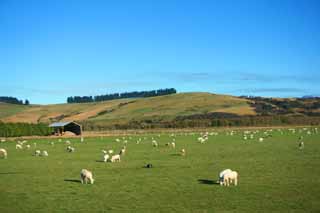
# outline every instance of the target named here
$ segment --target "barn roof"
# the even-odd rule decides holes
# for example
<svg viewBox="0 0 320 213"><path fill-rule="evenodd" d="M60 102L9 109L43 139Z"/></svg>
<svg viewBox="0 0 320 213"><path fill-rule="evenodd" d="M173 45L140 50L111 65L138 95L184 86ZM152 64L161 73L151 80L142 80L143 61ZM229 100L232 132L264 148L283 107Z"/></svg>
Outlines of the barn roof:
<svg viewBox="0 0 320 213"><path fill-rule="evenodd" d="M62 127L67 125L71 123L75 123L71 121L67 121L69 122L55 122L49 125L49 127Z"/></svg>

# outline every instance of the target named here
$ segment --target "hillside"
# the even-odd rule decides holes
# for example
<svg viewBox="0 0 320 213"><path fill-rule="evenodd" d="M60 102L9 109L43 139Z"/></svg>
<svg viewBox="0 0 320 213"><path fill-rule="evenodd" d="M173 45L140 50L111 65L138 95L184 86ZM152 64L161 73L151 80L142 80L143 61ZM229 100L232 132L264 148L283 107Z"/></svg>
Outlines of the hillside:
<svg viewBox="0 0 320 213"><path fill-rule="evenodd" d="M215 112L222 112L233 113L239 115L254 115L255 111L247 102L248 100L230 96L210 94L211 93L181 93L177 94L156 97L133 99L122 99L110 101L91 103L65 104L45 105L38 105L22 106L3 103L0 103L0 119L5 122L27 122L32 123L43 122L47 123L62 120L88 121L97 122L125 123L131 120L142 120L150 118L173 119L178 116L185 116L197 114L203 114Z"/></svg>
<svg viewBox="0 0 320 213"><path fill-rule="evenodd" d="M147 98L140 98L120 99L109 101L89 103L60 104L48 105L29 105L29 106L0 103L0 121L7 122L49 123L57 121L68 121L72 120L81 123L86 130L96 130L118 128L143 128L172 127L192 127L207 126L260 125L301 124L310 124L314 125L320 123L320 98L311 98L307 99L301 98L273 98L251 97L237 97L225 95L219 95L207 93L181 93Z"/></svg>

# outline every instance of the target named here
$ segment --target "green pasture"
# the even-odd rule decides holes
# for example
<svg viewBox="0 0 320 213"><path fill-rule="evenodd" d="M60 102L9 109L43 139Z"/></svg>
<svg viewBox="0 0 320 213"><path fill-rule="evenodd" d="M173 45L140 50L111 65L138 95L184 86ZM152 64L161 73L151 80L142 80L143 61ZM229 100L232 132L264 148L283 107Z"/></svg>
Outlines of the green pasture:
<svg viewBox="0 0 320 213"><path fill-rule="evenodd" d="M243 130L237 131L230 135L230 131L219 131L217 135L210 135L207 143L201 144L197 141L200 133L188 134L134 135L130 136L85 138L85 142L81 143L79 138L63 138L61 142L56 138L26 140L31 145L31 149L15 150L16 141L8 141L0 143L0 148L5 148L8 152L8 159L0 159L0 213L22 212L204 212L320 212L320 134L311 129L298 130L294 133L288 130L279 131L274 129L266 134L261 130L254 134L254 139L243 140ZM235 170L239 173L239 186L222 187L216 183L220 171L227 168ZM127 151L119 163L102 163L102 149L113 149L117 154L124 144L127 139ZM93 185L80 184L80 171L83 167L92 171L95 181ZM48 151L49 157L37 157L32 155L36 149ZM75 149L74 153L67 153L65 140L70 140ZM302 135L305 146L303 150L298 149L298 139ZM176 148L174 149L164 144L176 140ZM152 137L159 143L159 147L153 147L151 143ZM154 168L148 169L143 166L150 162ZM186 156L181 156L180 151L183 147L186 151ZM262 143L258 141L258 137L266 137ZM116 142L115 138L119 138L122 142ZM135 143L141 137L141 143ZM54 145L49 144L54 141Z"/></svg>

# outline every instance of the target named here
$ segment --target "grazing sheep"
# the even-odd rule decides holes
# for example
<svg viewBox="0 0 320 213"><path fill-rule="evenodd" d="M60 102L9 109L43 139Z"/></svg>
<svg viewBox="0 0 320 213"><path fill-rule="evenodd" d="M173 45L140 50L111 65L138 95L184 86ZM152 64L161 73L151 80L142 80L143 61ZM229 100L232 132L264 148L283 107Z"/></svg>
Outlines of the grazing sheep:
<svg viewBox="0 0 320 213"><path fill-rule="evenodd" d="M80 142L84 142L84 137L81 137Z"/></svg>
<svg viewBox="0 0 320 213"><path fill-rule="evenodd" d="M224 186L228 186L232 183L234 183L235 186L237 186L238 182L238 173L236 171L232 171L230 172L229 172L225 174L224 175Z"/></svg>
<svg viewBox="0 0 320 213"><path fill-rule="evenodd" d="M157 141L153 140L152 139L152 143L153 147L158 147L158 145Z"/></svg>
<svg viewBox="0 0 320 213"><path fill-rule="evenodd" d="M120 161L120 156L118 153L117 155L113 155L111 158L111 162L116 162L116 161L120 162L121 160Z"/></svg>
<svg viewBox="0 0 320 213"><path fill-rule="evenodd" d="M70 145L71 143L68 139L65 143L66 145Z"/></svg>
<svg viewBox="0 0 320 213"><path fill-rule="evenodd" d="M49 143L53 146L54 146L54 142Z"/></svg>
<svg viewBox="0 0 320 213"><path fill-rule="evenodd" d="M259 138L259 142L263 142L264 139L261 137Z"/></svg>
<svg viewBox="0 0 320 213"><path fill-rule="evenodd" d="M27 149L30 149L31 146L28 144L26 146Z"/></svg>
<svg viewBox="0 0 320 213"><path fill-rule="evenodd" d="M115 152L111 149L109 150L108 151L109 154L113 154Z"/></svg>
<svg viewBox="0 0 320 213"><path fill-rule="evenodd" d="M5 160L7 157L7 151L5 149L1 148L0 149L0 157L2 155Z"/></svg>
<svg viewBox="0 0 320 213"><path fill-rule="evenodd" d="M304 142L302 140L299 144L299 149L304 149Z"/></svg>
<svg viewBox="0 0 320 213"><path fill-rule="evenodd" d="M68 146L67 149L68 152L74 152L75 150L75 148L70 146Z"/></svg>
<svg viewBox="0 0 320 213"><path fill-rule="evenodd" d="M205 142L205 138L199 137L198 140L200 143L204 143Z"/></svg>
<svg viewBox="0 0 320 213"><path fill-rule="evenodd" d="M145 168L152 168L154 166L150 163L149 163L145 165Z"/></svg>
<svg viewBox="0 0 320 213"><path fill-rule="evenodd" d="M233 172L232 171L231 169L226 169L222 171L219 173L219 181L220 185L223 185L224 183L224 175L229 172Z"/></svg>
<svg viewBox="0 0 320 213"><path fill-rule="evenodd" d="M48 156L48 152L46 150L42 151L41 157L42 156L47 157Z"/></svg>
<svg viewBox="0 0 320 213"><path fill-rule="evenodd" d="M172 148L175 148L176 144L175 146L175 142L172 142L171 144Z"/></svg>
<svg viewBox="0 0 320 213"><path fill-rule="evenodd" d="M16 144L16 149L22 149L22 145L18 144Z"/></svg>
<svg viewBox="0 0 320 213"><path fill-rule="evenodd" d="M186 152L184 148L182 149L181 150L181 155L184 156L186 155Z"/></svg>
<svg viewBox="0 0 320 213"><path fill-rule="evenodd" d="M40 150L36 150L34 155L36 156L40 156L41 152Z"/></svg>
<svg viewBox="0 0 320 213"><path fill-rule="evenodd" d="M102 153L107 154L107 151L106 150L102 150L101 149Z"/></svg>
<svg viewBox="0 0 320 213"><path fill-rule="evenodd" d="M1 142L6 142L6 139L1 139Z"/></svg>
<svg viewBox="0 0 320 213"><path fill-rule="evenodd" d="M94 182L94 181L93 177L92 172L86 169L82 169L80 174L81 180L82 185L83 183L87 184L89 180L90 185L91 184L95 183Z"/></svg>
<svg viewBox="0 0 320 213"><path fill-rule="evenodd" d="M110 156L108 154L104 154L103 159L104 162L107 162Z"/></svg>

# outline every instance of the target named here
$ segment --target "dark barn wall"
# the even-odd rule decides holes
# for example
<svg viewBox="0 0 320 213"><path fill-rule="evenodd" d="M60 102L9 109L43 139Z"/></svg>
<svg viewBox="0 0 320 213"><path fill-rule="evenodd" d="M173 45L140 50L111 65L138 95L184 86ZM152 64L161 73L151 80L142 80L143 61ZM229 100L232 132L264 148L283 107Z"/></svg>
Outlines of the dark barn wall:
<svg viewBox="0 0 320 213"><path fill-rule="evenodd" d="M64 131L69 131L75 133L77 135L81 135L81 126L77 124L73 123L71 123L65 126L64 127Z"/></svg>

